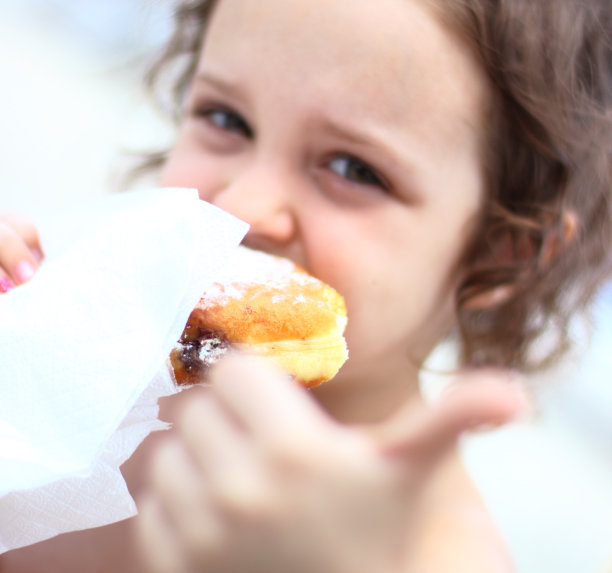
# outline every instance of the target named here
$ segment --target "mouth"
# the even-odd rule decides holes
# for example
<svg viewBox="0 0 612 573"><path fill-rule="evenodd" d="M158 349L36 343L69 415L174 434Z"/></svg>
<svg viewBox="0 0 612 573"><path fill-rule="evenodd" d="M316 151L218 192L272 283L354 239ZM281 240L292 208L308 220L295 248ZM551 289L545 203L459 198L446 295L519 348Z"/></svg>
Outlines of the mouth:
<svg viewBox="0 0 612 573"><path fill-rule="evenodd" d="M332 378L347 359L348 352L343 334L347 322L344 300L333 288L305 272L287 259L243 248L218 274L217 280L206 289L190 315L182 334L172 350L169 359L175 381L179 386L194 384L205 381L211 368L232 349L268 358L306 387L312 387Z"/></svg>

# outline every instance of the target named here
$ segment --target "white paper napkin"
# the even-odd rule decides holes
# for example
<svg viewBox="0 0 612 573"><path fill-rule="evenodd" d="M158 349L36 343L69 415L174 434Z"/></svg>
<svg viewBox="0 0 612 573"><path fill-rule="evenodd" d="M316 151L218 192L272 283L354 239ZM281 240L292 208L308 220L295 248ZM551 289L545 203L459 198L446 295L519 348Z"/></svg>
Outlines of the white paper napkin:
<svg viewBox="0 0 612 573"><path fill-rule="evenodd" d="M103 525L132 516L136 510L118 469L150 431L161 427L157 417L157 398L175 392L165 361L204 289L214 279L215 271L231 258L248 227L245 223L198 199L196 190L161 189L110 196L39 223L46 259L33 280L0 297L0 552L32 543L68 531Z"/></svg>

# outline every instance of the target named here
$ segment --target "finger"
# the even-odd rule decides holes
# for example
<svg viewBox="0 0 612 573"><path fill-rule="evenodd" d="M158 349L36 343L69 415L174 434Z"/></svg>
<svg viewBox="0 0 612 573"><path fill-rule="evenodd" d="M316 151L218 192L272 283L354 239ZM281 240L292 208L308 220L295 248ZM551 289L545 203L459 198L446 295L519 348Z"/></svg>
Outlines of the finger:
<svg viewBox="0 0 612 573"><path fill-rule="evenodd" d="M0 294L8 292L16 286L12 279L8 275L1 267L0 270Z"/></svg>
<svg viewBox="0 0 612 573"><path fill-rule="evenodd" d="M21 238L32 253L37 262L41 261L43 257L43 251L41 245L40 238L36 226L28 219L16 214L7 214L0 216L0 223L4 223L13 229Z"/></svg>
<svg viewBox="0 0 612 573"><path fill-rule="evenodd" d="M400 412L378 430L378 439L382 449L390 453L415 452L435 452L454 444L458 437L465 432L486 427L496 427L515 420L528 410L529 404L525 388L512 374L496 372L467 373L458 380L432 405L411 406Z"/></svg>
<svg viewBox="0 0 612 573"><path fill-rule="evenodd" d="M136 520L136 540L142 556L147 566L147 571L154 573L182 573L187 571L184 555L175 533L169 525L165 518L161 506L154 496L145 496L139 502L139 514Z"/></svg>
<svg viewBox="0 0 612 573"><path fill-rule="evenodd" d="M234 355L222 360L212 372L212 389L224 404L248 430L266 441L276 441L285 439L310 441L311 437L319 436L333 424L307 392L296 383L280 373L262 360L248 356Z"/></svg>
<svg viewBox="0 0 612 573"><path fill-rule="evenodd" d="M201 475L194 467L181 444L177 440L170 439L160 444L152 462L151 483L166 523L186 545L203 550L216 544L221 534L221 530L210 505L206 489L206 484Z"/></svg>
<svg viewBox="0 0 612 573"><path fill-rule="evenodd" d="M0 250L0 265L7 275L14 283L19 284L25 283L32 278L35 273L38 263L32 252L17 232L5 222L0 222L0 244L2 247Z"/></svg>
<svg viewBox="0 0 612 573"><path fill-rule="evenodd" d="M273 488L260 463L256 446L238 425L232 415L225 410L222 404L210 394L194 396L181 414L177 426L186 447L206 482L208 492L214 506L226 512L255 515L266 508L273 496Z"/></svg>

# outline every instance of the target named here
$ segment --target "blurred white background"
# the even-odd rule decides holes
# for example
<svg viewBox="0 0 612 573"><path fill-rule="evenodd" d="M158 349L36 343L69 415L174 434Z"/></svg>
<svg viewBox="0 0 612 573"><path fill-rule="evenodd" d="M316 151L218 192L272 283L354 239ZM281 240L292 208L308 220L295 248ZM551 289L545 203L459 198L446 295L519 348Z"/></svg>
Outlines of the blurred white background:
<svg viewBox="0 0 612 573"><path fill-rule="evenodd" d="M160 122L142 103L140 83L143 68L170 31L170 11L169 2L138 0L0 0L0 33L3 49L0 54L0 75L2 82L0 121L3 136L0 142L2 189L2 210L27 209L36 213L62 203L108 191L116 178L121 150L150 144L151 139L161 137Z"/></svg>
<svg viewBox="0 0 612 573"><path fill-rule="evenodd" d="M75 201L109 192L116 180L122 148L153 147L168 136L142 99L139 86L143 67L170 32L168 2L139 0L0 0L0 77L3 85L0 94L0 211L21 211L34 217ZM612 288L599 298L595 335L588 350L584 343L572 361L537 382L540 410L533 421L466 440L465 458L496 516L516 557L518 573L601 573L612 570L612 380Z"/></svg>

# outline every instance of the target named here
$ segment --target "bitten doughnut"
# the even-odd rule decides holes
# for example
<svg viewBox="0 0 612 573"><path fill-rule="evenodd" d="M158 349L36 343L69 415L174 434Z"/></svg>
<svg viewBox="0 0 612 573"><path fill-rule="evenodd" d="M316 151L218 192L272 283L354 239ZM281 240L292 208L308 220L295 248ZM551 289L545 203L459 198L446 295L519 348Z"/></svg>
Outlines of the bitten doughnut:
<svg viewBox="0 0 612 573"><path fill-rule="evenodd" d="M289 260L240 247L237 255L216 280L203 294L197 306L192 312L182 335L169 357L177 384L181 385L197 383L203 380L209 367L232 348L256 355L267 357L307 387L313 387L332 378L349 356L343 334L347 321L344 299L334 289L310 275Z"/></svg>

